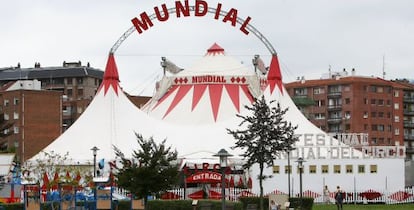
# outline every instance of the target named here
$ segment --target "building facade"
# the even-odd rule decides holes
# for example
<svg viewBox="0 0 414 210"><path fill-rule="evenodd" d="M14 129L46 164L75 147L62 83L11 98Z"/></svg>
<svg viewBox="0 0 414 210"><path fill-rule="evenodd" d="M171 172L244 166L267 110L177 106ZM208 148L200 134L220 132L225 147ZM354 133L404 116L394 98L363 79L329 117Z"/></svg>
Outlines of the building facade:
<svg viewBox="0 0 414 210"><path fill-rule="evenodd" d="M19 64L15 67L0 68L0 108L9 122L14 123L13 131L8 131L14 133L3 141L3 151L7 151L16 152L18 160L24 161L36 154L50 143L73 124L74 121L82 114L93 98L102 81L103 71L90 67L89 62L85 67L79 62L63 62L63 66L53 67L43 67L37 62L33 68L21 68Z"/></svg>
<svg viewBox="0 0 414 210"><path fill-rule="evenodd" d="M383 146L406 145L406 158L412 160L414 157L414 139L414 85L408 83L403 81L388 81L380 78L342 75L338 73L323 79L313 80L301 79L284 85L297 106L310 121L322 130L333 135L340 135L343 133L367 133L369 146Z"/></svg>
<svg viewBox="0 0 414 210"><path fill-rule="evenodd" d="M36 154L53 140L61 134L61 128L62 116L61 112L62 102L62 93L57 91L46 91L40 89L40 82L35 80L31 81L24 81L20 80L9 84L0 93L0 112L3 114L5 122L12 124L13 126L3 132L9 135L0 141L1 146L3 151L14 152L18 161L23 161L31 157Z"/></svg>

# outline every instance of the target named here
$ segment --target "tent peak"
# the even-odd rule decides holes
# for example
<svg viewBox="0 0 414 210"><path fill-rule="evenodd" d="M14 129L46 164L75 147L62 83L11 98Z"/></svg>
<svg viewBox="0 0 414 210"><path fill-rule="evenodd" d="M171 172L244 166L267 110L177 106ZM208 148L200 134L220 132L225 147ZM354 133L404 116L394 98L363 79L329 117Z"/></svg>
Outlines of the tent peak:
<svg viewBox="0 0 414 210"><path fill-rule="evenodd" d="M215 55L220 54L224 55L224 49L216 43L214 43L207 51L207 55Z"/></svg>

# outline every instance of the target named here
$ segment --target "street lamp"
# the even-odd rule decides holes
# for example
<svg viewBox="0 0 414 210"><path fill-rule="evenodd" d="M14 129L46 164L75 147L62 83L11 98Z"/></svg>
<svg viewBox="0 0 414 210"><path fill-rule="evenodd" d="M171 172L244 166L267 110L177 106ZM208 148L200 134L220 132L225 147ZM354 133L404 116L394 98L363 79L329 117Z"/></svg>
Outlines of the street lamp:
<svg viewBox="0 0 414 210"><path fill-rule="evenodd" d="M302 198L303 194L302 187L302 179L303 167L303 163L306 162L302 157L299 157L297 161L294 161L298 163L299 174L300 188L300 197L301 207L302 205Z"/></svg>
<svg viewBox="0 0 414 210"><path fill-rule="evenodd" d="M94 165L93 170L94 170L93 173L93 177L96 177L96 160L97 152L99 149L99 148L95 146L92 148L91 149L93 152L93 158L94 156L93 163L93 167Z"/></svg>
<svg viewBox="0 0 414 210"><path fill-rule="evenodd" d="M222 149L216 154L212 156L214 156L219 157L220 161L221 174L221 178L222 198L222 210L225 210L225 173L225 169L227 166L227 158L231 156L233 156L224 149Z"/></svg>
<svg viewBox="0 0 414 210"><path fill-rule="evenodd" d="M291 171L290 158L290 150L287 150L287 155L288 169L288 173L287 171L288 175L288 198L292 197L291 196L291 191L290 176Z"/></svg>

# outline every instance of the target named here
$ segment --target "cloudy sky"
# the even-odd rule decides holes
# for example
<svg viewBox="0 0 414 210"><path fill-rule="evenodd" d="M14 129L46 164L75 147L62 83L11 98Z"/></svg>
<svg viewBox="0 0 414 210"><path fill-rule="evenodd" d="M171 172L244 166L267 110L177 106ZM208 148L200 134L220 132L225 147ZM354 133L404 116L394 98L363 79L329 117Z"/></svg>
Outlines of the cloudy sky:
<svg viewBox="0 0 414 210"><path fill-rule="evenodd" d="M382 72L385 68L386 79L405 78L413 78L414 60L414 1L410 0L240 0L206 0L209 7L216 8L218 2L222 3L222 10L227 11L237 8L237 16L243 19L251 17L250 23L266 37L278 53L285 83L293 80L303 75L306 79L318 79L331 68L335 72L355 68L358 75L382 77ZM0 67L16 66L18 62L24 67L33 67L35 62L40 62L42 66L60 66L64 62L80 61L85 65L88 61L93 67L104 69L110 47L132 26L131 19L144 12L149 15L154 13L154 7L164 4L173 9L175 1L167 0L59 0L6 0L1 2L0 25ZM205 54L207 48L216 42L224 48L228 55L234 56L247 65L251 65L251 58L258 53L268 65L270 61L270 53L262 42L252 34L246 35L239 30L240 25L234 27L228 22L214 19L214 14L208 14L203 17L194 17L193 12L190 17L178 18L173 15L165 22L154 21L154 26L142 34L132 33L115 53L122 86L128 93L149 95L153 91L154 83L162 74L160 60L163 55L184 69ZM189 0L191 6L196 0Z"/></svg>

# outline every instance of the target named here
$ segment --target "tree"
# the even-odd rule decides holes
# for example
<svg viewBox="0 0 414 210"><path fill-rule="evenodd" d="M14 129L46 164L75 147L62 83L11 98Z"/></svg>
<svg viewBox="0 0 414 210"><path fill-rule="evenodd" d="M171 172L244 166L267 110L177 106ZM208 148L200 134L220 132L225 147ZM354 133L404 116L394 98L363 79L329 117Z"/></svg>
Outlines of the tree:
<svg viewBox="0 0 414 210"><path fill-rule="evenodd" d="M5 120L4 115L4 113L1 113L0 116L0 151L6 151L6 153L8 148L6 137L12 134L12 132L8 132L8 129L12 127L13 125L13 123L9 123L9 122Z"/></svg>
<svg viewBox="0 0 414 210"><path fill-rule="evenodd" d="M170 189L178 183L179 173L177 161L177 151L172 151L171 147L166 147L165 145L166 139L161 144L157 144L152 137L145 139L141 135L136 133L137 141L140 148L132 153L132 159L126 158L124 154L116 146L114 149L117 157L121 158L122 167L118 169L116 176L118 185L119 186L131 192L131 193L139 198L144 198L145 205L149 195L158 195L166 190Z"/></svg>
<svg viewBox="0 0 414 210"><path fill-rule="evenodd" d="M256 99L252 106L245 106L246 109L252 112L252 116L244 116L237 114L236 116L242 119L242 121L239 126L245 125L245 130L234 130L227 129L228 133L232 135L236 140L235 146L232 148L241 148L244 152L241 156L247 160L243 167L248 168L255 164L258 164L260 171L258 177L260 188L260 209L263 210L263 180L272 177L267 175L263 174L265 164L269 167L273 166L273 161L285 151L289 151L293 149L293 145L299 138L293 134L297 126L292 126L290 122L285 121L283 118L288 109L282 110L279 103L274 107L269 106L276 101L270 101L268 105L263 95L260 100Z"/></svg>

